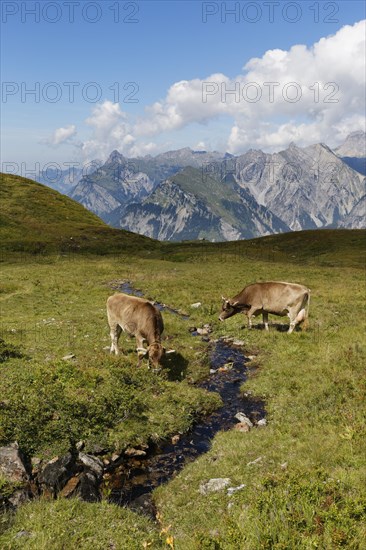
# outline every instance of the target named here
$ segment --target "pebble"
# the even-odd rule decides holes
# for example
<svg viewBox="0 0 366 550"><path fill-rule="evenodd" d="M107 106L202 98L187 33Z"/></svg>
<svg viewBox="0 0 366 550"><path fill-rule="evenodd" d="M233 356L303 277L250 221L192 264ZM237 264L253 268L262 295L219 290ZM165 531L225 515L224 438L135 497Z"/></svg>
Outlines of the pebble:
<svg viewBox="0 0 366 550"><path fill-rule="evenodd" d="M18 532L17 531L16 538L25 537L30 537L31 535L32 534L28 531L26 530L22 530Z"/></svg>
<svg viewBox="0 0 366 550"><path fill-rule="evenodd" d="M232 344L236 346L244 346L245 342L242 340L236 339L234 340L233 340Z"/></svg>
<svg viewBox="0 0 366 550"><path fill-rule="evenodd" d="M227 494L230 496L236 492L242 489L247 485L244 484L242 484L236 487L229 487L227 490Z"/></svg>
<svg viewBox="0 0 366 550"><path fill-rule="evenodd" d="M206 494L219 491L230 485L231 481L230 478L213 478L208 481L209 482L202 483L200 484L199 491L202 495L206 495Z"/></svg>
<svg viewBox="0 0 366 550"><path fill-rule="evenodd" d="M248 425L249 429L253 427L253 423L251 421L244 413L240 412L238 412L235 416L236 419L239 420L240 423L244 423Z"/></svg>
<svg viewBox="0 0 366 550"><path fill-rule="evenodd" d="M261 456L259 457L253 461L247 463L247 466L253 465L257 464L262 461L263 457L264 456Z"/></svg>
<svg viewBox="0 0 366 550"><path fill-rule="evenodd" d="M192 306L189 307L193 308L197 309L197 308L201 307L202 303L201 302L197 302L190 305Z"/></svg>

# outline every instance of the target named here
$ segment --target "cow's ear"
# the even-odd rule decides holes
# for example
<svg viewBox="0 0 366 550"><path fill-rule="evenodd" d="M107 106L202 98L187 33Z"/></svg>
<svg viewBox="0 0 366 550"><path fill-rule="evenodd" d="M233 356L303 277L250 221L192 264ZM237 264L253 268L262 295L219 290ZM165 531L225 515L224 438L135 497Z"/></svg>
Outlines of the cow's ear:
<svg viewBox="0 0 366 550"><path fill-rule="evenodd" d="M228 301L227 298L226 299L223 295L222 298L222 299L224 302Z"/></svg>

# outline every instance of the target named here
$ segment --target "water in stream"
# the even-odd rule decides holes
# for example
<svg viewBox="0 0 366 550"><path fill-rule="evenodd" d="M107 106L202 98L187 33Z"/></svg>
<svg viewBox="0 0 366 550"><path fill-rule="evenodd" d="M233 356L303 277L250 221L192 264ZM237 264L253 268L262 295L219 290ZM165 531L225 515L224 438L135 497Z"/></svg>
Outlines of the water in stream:
<svg viewBox="0 0 366 550"><path fill-rule="evenodd" d="M185 320L189 320L189 315L180 312L180 311L173 308L165 304L160 302L152 301L153 304L161 311L167 311L177 315L181 318ZM126 294L133 295L139 297L144 297L143 291L135 289L131 286L130 282L124 282L119 286L118 290Z"/></svg>

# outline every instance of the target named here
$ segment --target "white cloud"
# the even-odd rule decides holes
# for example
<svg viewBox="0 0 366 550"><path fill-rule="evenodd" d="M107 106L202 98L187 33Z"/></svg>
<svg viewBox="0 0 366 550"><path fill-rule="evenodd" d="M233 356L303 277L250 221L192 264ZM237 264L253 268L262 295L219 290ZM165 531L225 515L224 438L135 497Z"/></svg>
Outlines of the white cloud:
<svg viewBox="0 0 366 550"><path fill-rule="evenodd" d="M152 154L158 151L157 145L152 142L144 143L136 143L136 139L133 134L133 126L128 120L127 114L122 111L119 104L109 101L105 101L93 109L91 116L86 119L85 123L93 129L92 134L88 140L84 141L81 145L84 159L90 161L96 158L104 159L115 149L127 156L136 156L148 154Z"/></svg>
<svg viewBox="0 0 366 550"><path fill-rule="evenodd" d="M279 150L288 146L291 140L302 146L321 141L333 146L341 142L349 132L365 128L364 100L365 78L365 20L351 25L344 26L335 34L322 38L312 46L295 45L287 51L276 49L266 51L262 57L250 59L237 77L231 78L221 73L212 74L202 79L182 80L171 85L164 98L147 107L144 114L133 122L121 109L119 104L108 101L96 106L86 122L92 129L92 136L81 145L84 154L88 159L106 157L114 148L126 155L135 156L161 151L167 136L186 127L191 130L191 146L198 142L223 145L232 153L244 152L249 147L261 148L267 151ZM212 134L212 122L219 117L228 122L226 138L223 132L218 132L215 138ZM207 134L203 131L195 135L194 122L207 127ZM63 139L61 134L55 141Z"/></svg>
<svg viewBox="0 0 366 550"><path fill-rule="evenodd" d="M359 128L365 125L364 108L365 66L365 20L350 26L344 26L334 35L323 38L309 48L304 45L295 45L287 51L277 49L269 50L260 58L251 58L244 67L244 72L232 79L222 74L213 74L201 80L181 81L172 85L164 99L147 108L145 117L139 120L134 129L134 136L157 135L162 132L181 128L193 122L206 123L219 115L227 115L235 119L226 146L232 152L240 152L246 147L254 145L270 150L286 147L290 141L294 140L305 145L318 140L327 141L342 140L345 134L354 129L356 119Z"/></svg>
<svg viewBox="0 0 366 550"><path fill-rule="evenodd" d="M77 134L76 125L69 125L69 126L56 129L52 135L43 142L53 146L58 146L68 141Z"/></svg>
<svg viewBox="0 0 366 550"><path fill-rule="evenodd" d="M200 141L194 146L194 150L201 150L205 151L206 149L206 147L205 142L201 141Z"/></svg>

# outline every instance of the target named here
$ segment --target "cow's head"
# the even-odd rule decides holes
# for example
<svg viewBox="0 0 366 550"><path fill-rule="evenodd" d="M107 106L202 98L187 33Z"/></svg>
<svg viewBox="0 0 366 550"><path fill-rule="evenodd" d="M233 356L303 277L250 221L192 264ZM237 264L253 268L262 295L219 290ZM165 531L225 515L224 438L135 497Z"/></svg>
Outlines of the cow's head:
<svg viewBox="0 0 366 550"><path fill-rule="evenodd" d="M239 306L239 301L236 301L222 297L222 308L221 312L219 316L219 320L222 321L240 312L242 310Z"/></svg>
<svg viewBox="0 0 366 550"><path fill-rule="evenodd" d="M158 368L160 362L162 358L165 353L165 348L158 342L154 342L148 346L148 353L149 361L153 366L154 368Z"/></svg>

